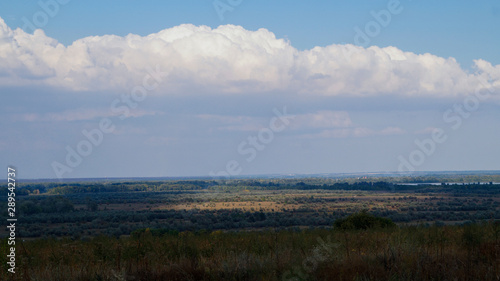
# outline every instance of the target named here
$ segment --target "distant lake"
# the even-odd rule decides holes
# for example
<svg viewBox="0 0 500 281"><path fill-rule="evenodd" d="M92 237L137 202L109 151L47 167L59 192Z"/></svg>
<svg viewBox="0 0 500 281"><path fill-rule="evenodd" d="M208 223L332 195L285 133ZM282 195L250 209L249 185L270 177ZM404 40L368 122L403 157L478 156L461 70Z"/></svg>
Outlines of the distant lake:
<svg viewBox="0 0 500 281"><path fill-rule="evenodd" d="M401 185L408 185L412 186L421 185L440 185L443 183L396 183L394 184ZM445 184L452 185L462 185L477 184L477 182L472 182L470 183L447 183ZM489 182L480 182L480 184L484 185L488 185L491 183ZM496 185L500 184L499 182L494 182L492 183Z"/></svg>

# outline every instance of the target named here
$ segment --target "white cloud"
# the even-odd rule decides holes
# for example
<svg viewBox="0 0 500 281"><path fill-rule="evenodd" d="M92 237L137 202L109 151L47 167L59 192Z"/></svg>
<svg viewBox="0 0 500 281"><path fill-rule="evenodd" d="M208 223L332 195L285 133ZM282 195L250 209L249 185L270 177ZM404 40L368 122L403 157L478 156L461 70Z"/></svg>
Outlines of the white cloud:
<svg viewBox="0 0 500 281"><path fill-rule="evenodd" d="M157 91L158 94L198 94L201 89L204 94L217 93L234 94L252 92L280 91L332 96L345 95L364 96L391 95L414 96L462 96L472 93L478 87L492 86L498 91L500 87L500 65L494 66L483 60L475 60L476 72L472 74L462 69L454 58L444 58L429 54L416 54L391 47L381 48L376 46L365 48L352 45L333 45L300 51L283 39L277 39L273 33L265 29L250 31L238 26L226 25L213 29L206 26L180 25L144 37L132 34L123 37L112 35L87 37L77 40L68 47L45 35L42 30L36 30L32 36L19 29L11 30L0 17L0 86L42 85L72 90L113 91L126 91L141 83L149 68L157 66L168 75ZM479 77L487 80L490 85L483 85L478 82Z"/></svg>

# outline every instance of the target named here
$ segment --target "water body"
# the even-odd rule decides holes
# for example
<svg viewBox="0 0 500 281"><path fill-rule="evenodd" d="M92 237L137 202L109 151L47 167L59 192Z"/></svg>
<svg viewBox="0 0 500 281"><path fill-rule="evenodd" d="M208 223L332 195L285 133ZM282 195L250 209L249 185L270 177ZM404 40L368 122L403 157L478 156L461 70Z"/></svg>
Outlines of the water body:
<svg viewBox="0 0 500 281"><path fill-rule="evenodd" d="M443 184L441 183L395 183L398 185L407 185L411 186L424 185L434 185L439 186ZM446 183L446 184L451 185L462 185L477 184L477 182L465 183L455 182ZM488 185L491 183L489 182L479 182L479 184L484 185ZM493 182L492 184L496 185L500 184L499 182Z"/></svg>

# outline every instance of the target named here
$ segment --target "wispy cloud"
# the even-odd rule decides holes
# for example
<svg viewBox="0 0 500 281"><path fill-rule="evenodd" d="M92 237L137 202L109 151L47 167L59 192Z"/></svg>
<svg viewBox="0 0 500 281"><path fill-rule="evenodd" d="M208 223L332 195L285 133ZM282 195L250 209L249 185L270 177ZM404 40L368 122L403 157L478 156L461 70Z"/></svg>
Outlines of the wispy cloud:
<svg viewBox="0 0 500 281"><path fill-rule="evenodd" d="M196 116L200 119L213 121L228 124L233 124L246 123L255 121L255 118L253 118L249 116L227 116L223 115L207 114L201 114Z"/></svg>
<svg viewBox="0 0 500 281"><path fill-rule="evenodd" d="M396 127L388 127L381 130L376 130L364 127L355 127L353 128L327 129L322 131L318 133L310 134L306 134L301 137L306 138L316 139L327 138L348 138L353 137L357 138L361 137L380 136L400 135L406 133L403 129Z"/></svg>
<svg viewBox="0 0 500 281"><path fill-rule="evenodd" d="M117 116L117 114L108 109L92 109L87 108L83 109L77 109L60 112L40 114L34 113L29 113L12 115L13 120L17 121L34 122L42 121L45 122L61 122L65 121L67 122L78 121L93 120L99 118ZM129 116L132 117L139 117L151 115L157 115L164 114L160 111L144 110L137 109L137 110L130 111Z"/></svg>
<svg viewBox="0 0 500 281"><path fill-rule="evenodd" d="M301 114L296 114L294 120L290 125L290 129L297 130L325 128L331 128L348 127L352 125L352 122L347 112L343 111L331 111L321 110L313 113ZM264 126L267 119L258 117L246 116L233 116L219 115L206 114L196 116L200 119L213 122L212 124L219 125L217 130L236 131L259 131Z"/></svg>
<svg viewBox="0 0 500 281"><path fill-rule="evenodd" d="M327 128L348 127L352 126L352 122L348 113L344 111L323 111L325 110L313 113L298 115L291 126L296 129L319 128Z"/></svg>

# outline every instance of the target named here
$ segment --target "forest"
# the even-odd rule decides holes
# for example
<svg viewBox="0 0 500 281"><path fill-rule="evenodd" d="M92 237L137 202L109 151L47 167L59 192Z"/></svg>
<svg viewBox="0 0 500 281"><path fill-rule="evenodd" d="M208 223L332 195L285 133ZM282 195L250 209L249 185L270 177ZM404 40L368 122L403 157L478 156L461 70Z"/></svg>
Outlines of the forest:
<svg viewBox="0 0 500 281"><path fill-rule="evenodd" d="M408 177L279 178L151 180L127 179L62 182L25 182L19 184L16 191L18 259L20 273L13 280L331 280L328 276L337 276L339 280L497 280L500 275L500 175L483 175L451 175ZM0 209L7 210L7 185L0 187ZM7 229L0 231L2 252L7 252ZM0 275L3 281L6 276L6 255L1 255L0 260L5 268ZM0 218L5 222L8 213L2 211Z"/></svg>

